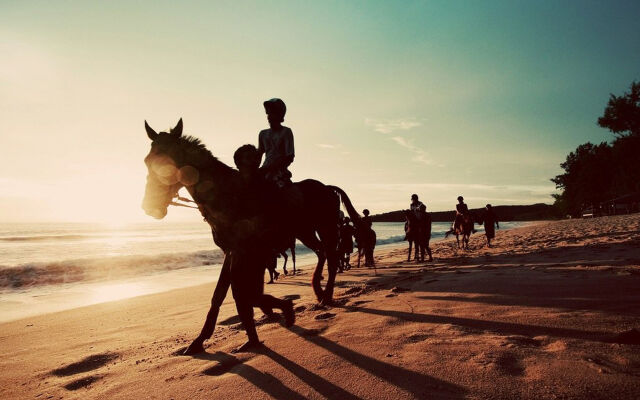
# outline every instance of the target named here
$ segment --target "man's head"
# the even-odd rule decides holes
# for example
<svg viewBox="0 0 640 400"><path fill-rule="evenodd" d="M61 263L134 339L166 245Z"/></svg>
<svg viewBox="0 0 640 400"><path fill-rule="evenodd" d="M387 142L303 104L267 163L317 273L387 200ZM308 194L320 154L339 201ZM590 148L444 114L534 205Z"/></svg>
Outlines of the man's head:
<svg viewBox="0 0 640 400"><path fill-rule="evenodd" d="M412 194L411 197L411 201L413 202L418 201L418 195L416 194Z"/></svg>
<svg viewBox="0 0 640 400"><path fill-rule="evenodd" d="M364 209L363 212L364 216L369 216L370 213L368 209Z"/></svg>
<svg viewBox="0 0 640 400"><path fill-rule="evenodd" d="M273 98L263 102L263 103L270 125L279 124L284 121L284 117L286 113L286 105L281 99L277 98Z"/></svg>
<svg viewBox="0 0 640 400"><path fill-rule="evenodd" d="M486 208L487 210L491 210L492 209L492 205L490 204L486 204Z"/></svg>
<svg viewBox="0 0 640 400"><path fill-rule="evenodd" d="M250 144L246 144L237 149L233 156L236 167L241 171L256 171L259 167L260 159L258 151L256 147Z"/></svg>
<svg viewBox="0 0 640 400"><path fill-rule="evenodd" d="M458 199L459 203L462 203L464 200L462 196L458 196L457 201Z"/></svg>

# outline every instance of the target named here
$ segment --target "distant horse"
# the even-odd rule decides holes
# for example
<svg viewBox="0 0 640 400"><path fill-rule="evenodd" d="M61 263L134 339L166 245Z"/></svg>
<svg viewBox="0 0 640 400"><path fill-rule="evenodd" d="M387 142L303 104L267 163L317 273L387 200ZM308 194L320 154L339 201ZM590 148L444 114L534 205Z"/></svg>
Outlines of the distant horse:
<svg viewBox="0 0 640 400"><path fill-rule="evenodd" d="M295 240L291 245L289 249L291 253L293 266L293 273L295 276L296 272L296 266L295 245ZM288 258L286 250L280 253L284 260L283 271L285 275L288 275L288 270L286 269Z"/></svg>
<svg viewBox="0 0 640 400"><path fill-rule="evenodd" d="M409 243L409 247L407 261L411 261L412 246L416 245L415 246L415 260L419 260L419 251L420 247L419 236L419 222L417 217L413 211L409 210L404 211L406 221L404 226L405 234L405 238Z"/></svg>
<svg viewBox="0 0 640 400"><path fill-rule="evenodd" d="M458 248L460 248L460 236L462 236L462 248L469 251L469 239L474 229L475 218L471 212L463 214L458 214L456 217L456 222L454 222L454 226L445 234L445 239L451 234L455 234Z"/></svg>

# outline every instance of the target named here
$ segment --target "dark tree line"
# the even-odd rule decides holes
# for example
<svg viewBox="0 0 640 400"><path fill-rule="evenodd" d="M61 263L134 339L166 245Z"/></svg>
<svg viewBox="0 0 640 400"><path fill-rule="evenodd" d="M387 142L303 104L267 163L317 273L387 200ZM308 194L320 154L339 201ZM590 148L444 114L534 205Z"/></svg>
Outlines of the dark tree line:
<svg viewBox="0 0 640 400"><path fill-rule="evenodd" d="M563 214L578 215L586 208L597 209L604 203L619 197L640 192L640 83L632 82L629 91L620 96L611 95L603 115L598 120L598 125L611 131L615 137L611 142L603 142L599 144L586 143L579 146L567 156L566 161L560 164L564 172L551 179L563 193L554 195L556 205Z"/></svg>

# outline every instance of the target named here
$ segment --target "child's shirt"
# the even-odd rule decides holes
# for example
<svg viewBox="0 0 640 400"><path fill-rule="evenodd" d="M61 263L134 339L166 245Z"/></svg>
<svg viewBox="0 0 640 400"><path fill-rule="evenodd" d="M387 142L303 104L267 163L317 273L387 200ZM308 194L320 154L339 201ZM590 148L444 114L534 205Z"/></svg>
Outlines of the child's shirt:
<svg viewBox="0 0 640 400"><path fill-rule="evenodd" d="M271 128L260 131L259 136L259 151L264 152L265 154L265 158L262 168L268 168L277 163L281 162L282 158L295 156L294 149L294 143L292 130L288 127L282 126L280 130L274 131Z"/></svg>

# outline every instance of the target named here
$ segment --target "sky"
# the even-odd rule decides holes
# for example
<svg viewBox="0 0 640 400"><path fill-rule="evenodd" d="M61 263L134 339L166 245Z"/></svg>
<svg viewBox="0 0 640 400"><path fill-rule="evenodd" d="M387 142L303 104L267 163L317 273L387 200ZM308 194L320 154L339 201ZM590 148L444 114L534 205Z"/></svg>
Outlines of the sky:
<svg viewBox="0 0 640 400"><path fill-rule="evenodd" d="M232 152L243 143L257 144L258 131L267 127L262 101L276 96L284 99L288 109L285 124L294 131L296 156L291 168L294 180L312 178L344 188L357 207L377 213L407 208L411 193L418 193L430 211L452 210L460 194L473 209L484 205L550 203L555 189L549 179L561 172L559 165L580 143L608 141L613 136L596 124L611 93L622 94L640 75L640 2L610 1L315 1L0 1L0 197L0 223L60 221L121 223L150 220L140 208L147 171L143 159L151 146L143 128L145 119L158 131L172 127L182 116L186 133L199 137L218 158L232 165ZM167 220L200 220L192 209L171 209Z"/></svg>

